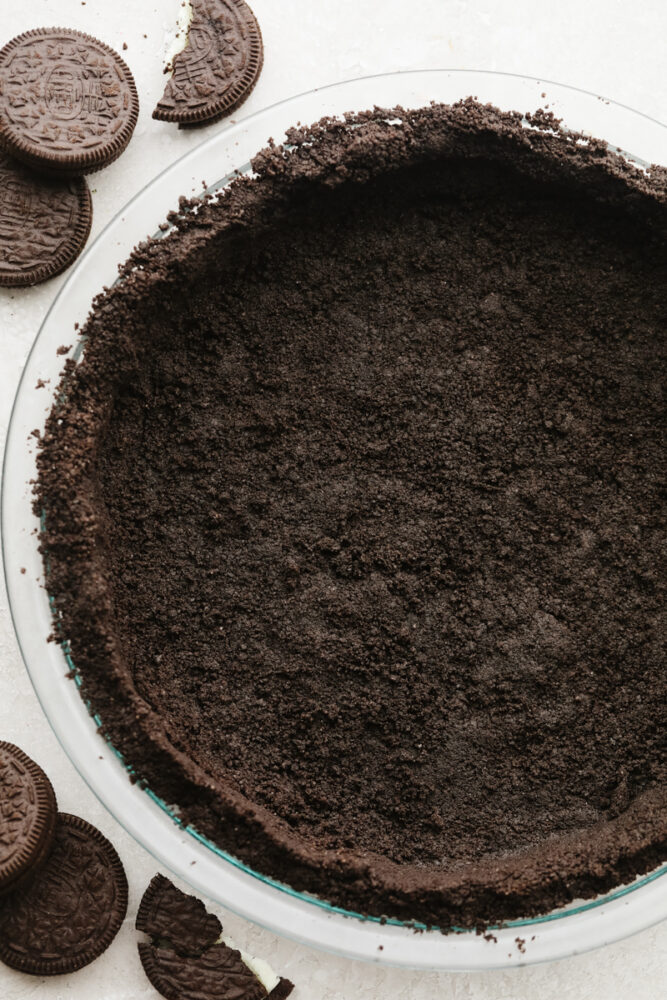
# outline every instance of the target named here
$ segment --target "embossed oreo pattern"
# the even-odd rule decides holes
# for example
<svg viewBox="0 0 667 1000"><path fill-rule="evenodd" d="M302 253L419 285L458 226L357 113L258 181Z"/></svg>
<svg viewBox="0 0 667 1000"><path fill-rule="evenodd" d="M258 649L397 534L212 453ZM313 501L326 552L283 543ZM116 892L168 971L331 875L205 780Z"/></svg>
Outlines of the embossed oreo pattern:
<svg viewBox="0 0 667 1000"><path fill-rule="evenodd" d="M50 845L56 808L55 798L51 784L41 768L18 748L12 744L0 742L0 894L15 885Z"/></svg>
<svg viewBox="0 0 667 1000"><path fill-rule="evenodd" d="M193 0L193 15L186 48L173 59L173 74L166 86L164 94L153 113L153 118L185 124L196 124L214 119L230 113L248 96L255 84L263 64L263 50L260 30L254 14L243 0Z"/></svg>
<svg viewBox="0 0 667 1000"><path fill-rule="evenodd" d="M0 873L10 866L24 848L26 840L30 835L38 820L39 806L33 778L24 764L12 755L0 754Z"/></svg>
<svg viewBox="0 0 667 1000"><path fill-rule="evenodd" d="M71 174L97 169L116 158L128 143L137 121L138 101L132 74L120 56L103 43L86 34L67 29L37 29L16 37L0 51L0 139L10 153L28 163L50 171Z"/></svg>
<svg viewBox="0 0 667 1000"><path fill-rule="evenodd" d="M73 261L84 246L90 230L92 215L90 194L84 178L68 179L44 178L0 152L0 285L31 285L47 279L61 271Z"/></svg>
<svg viewBox="0 0 667 1000"><path fill-rule="evenodd" d="M10 893L0 906L0 959L12 968L38 975L70 973L90 963L108 947L123 922L127 907L127 882L122 865L114 848L98 830L78 817L59 813L53 848L45 866L25 890Z"/></svg>
<svg viewBox="0 0 667 1000"><path fill-rule="evenodd" d="M169 939L180 954L200 954L216 942L222 931L222 925L216 916L207 912L204 903L194 896L185 894L170 882L165 876L158 874L151 881L142 899L136 918L135 928L155 938Z"/></svg>
<svg viewBox="0 0 667 1000"><path fill-rule="evenodd" d="M158 992L168 1000L264 1000L267 996L267 991L251 970L243 963L239 952L222 944L215 945L199 957L184 958L172 950L143 943L138 946L142 964L149 980Z"/></svg>

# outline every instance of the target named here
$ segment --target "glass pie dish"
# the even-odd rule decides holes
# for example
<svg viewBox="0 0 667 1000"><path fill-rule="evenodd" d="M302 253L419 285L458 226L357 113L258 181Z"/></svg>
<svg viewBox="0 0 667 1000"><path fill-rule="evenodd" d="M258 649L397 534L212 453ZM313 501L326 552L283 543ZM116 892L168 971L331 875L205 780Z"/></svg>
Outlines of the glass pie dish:
<svg viewBox="0 0 667 1000"><path fill-rule="evenodd" d="M507 110L531 111L547 106L568 128L602 138L641 168L653 163L667 164L667 127L643 115L585 92L537 80L496 73L438 70L369 77L315 90L283 102L218 131L154 179L114 219L75 265L46 317L29 356L16 397L6 446L2 504L3 552L10 605L21 650L38 697L59 740L85 780L119 822L164 865L205 894L244 917L303 943L358 959L428 969L481 969L546 961L590 949L634 933L667 916L667 865L597 899L574 904L537 918L510 921L486 937L469 930L445 935L436 930L415 934L415 925L352 914L255 872L181 822L177 812L149 791L131 783L120 756L98 736L98 723L67 676L77 671L65 647L45 642L53 624L31 504L31 481L35 476L35 452L27 446L32 430L41 427L53 398L64 359L56 353L60 344L72 338L75 324L84 322L94 295L116 280L118 266L147 234L161 235L159 227L180 196L202 191L201 178L208 178L207 193L225 186L235 175L251 172L250 159L272 136L278 143L291 125L374 106L420 107L432 101L450 103L471 95ZM79 339L69 354L76 361L82 356L85 345ZM31 391L38 378L47 383L49 396Z"/></svg>

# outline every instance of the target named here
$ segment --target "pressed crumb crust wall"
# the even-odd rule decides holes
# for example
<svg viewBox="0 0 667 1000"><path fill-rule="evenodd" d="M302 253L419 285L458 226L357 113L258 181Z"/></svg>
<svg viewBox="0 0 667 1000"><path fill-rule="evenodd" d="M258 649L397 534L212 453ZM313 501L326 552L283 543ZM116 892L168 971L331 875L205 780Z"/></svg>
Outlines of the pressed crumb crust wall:
<svg viewBox="0 0 667 1000"><path fill-rule="evenodd" d="M467 102L461 106L369 113L293 132L289 151L267 148L253 162L258 178L238 180L218 201L174 217L178 232L137 249L119 286L99 297L87 325L84 361L66 370L67 397L47 421L35 504L45 509L50 588L83 685L108 734L139 777L208 836L258 870L357 911L464 927L542 912L578 896L589 897L654 867L665 855L664 675L660 663L660 476L663 469L659 399L665 324L665 171L642 175L598 144L562 134L549 115L535 115L531 131L515 116Z"/></svg>

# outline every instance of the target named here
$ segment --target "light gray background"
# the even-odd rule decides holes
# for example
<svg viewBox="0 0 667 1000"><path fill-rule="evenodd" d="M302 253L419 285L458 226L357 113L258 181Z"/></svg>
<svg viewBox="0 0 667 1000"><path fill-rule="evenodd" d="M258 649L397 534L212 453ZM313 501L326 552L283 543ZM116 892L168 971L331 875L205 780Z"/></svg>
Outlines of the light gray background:
<svg viewBox="0 0 667 1000"><path fill-rule="evenodd" d="M400 69L446 67L516 72L589 89L667 122L667 3L659 0L366 0L251 0L265 39L265 68L241 116L315 86L366 74ZM311 952L220 911L225 928L243 948L265 958L297 984L293 1000L430 1000L434 998L489 1000L657 1000L667 994L667 923L591 954L549 965L503 973L429 974L380 969ZM0 594L0 738L17 742L46 768L54 782L62 809L80 814L98 825L118 847L130 880L130 906L126 923L110 950L93 965L72 976L44 981L0 968L1 1000L131 1000L158 997L144 976L137 958L133 923L140 894L157 867L149 855L129 838L87 789L56 742L33 693L16 646L3 588ZM121 51L135 74L142 106L138 127L126 153L108 169L89 178L94 202L93 237L153 175L210 134L210 130L186 132L151 120L150 113L163 88L163 56L181 4L175 0L0 0L0 45L27 28L59 25L88 31ZM13 396L28 349L63 278L30 290L0 290L0 434L3 444Z"/></svg>

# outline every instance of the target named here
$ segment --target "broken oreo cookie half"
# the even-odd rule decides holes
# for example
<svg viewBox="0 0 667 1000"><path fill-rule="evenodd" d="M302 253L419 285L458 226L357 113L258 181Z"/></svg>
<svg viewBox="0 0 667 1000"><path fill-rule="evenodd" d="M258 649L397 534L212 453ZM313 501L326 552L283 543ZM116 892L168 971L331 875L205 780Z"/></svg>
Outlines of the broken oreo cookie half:
<svg viewBox="0 0 667 1000"><path fill-rule="evenodd" d="M202 901L181 891L162 875L158 874L152 880L142 899L136 919L136 928L149 936L152 941L139 943L138 948L143 968L150 982L160 994L169 1000L242 1000L286 1000L294 988L289 980L273 976L273 981L266 981L256 973L248 956L220 940L222 926L216 916L207 912Z"/></svg>
<svg viewBox="0 0 667 1000"><path fill-rule="evenodd" d="M222 925L216 916L207 912L204 903L195 896L187 895L178 889L163 875L157 874L152 880L143 896L136 918L135 927L154 939L178 939L179 953L185 955L198 955L218 941L222 932Z"/></svg>
<svg viewBox="0 0 667 1000"><path fill-rule="evenodd" d="M192 19L188 29L186 45L172 60L173 72L153 113L153 118L163 121L176 122L182 127L206 124L230 114L246 100L257 82L263 63L263 47L261 33L257 20L245 0L192 0Z"/></svg>

